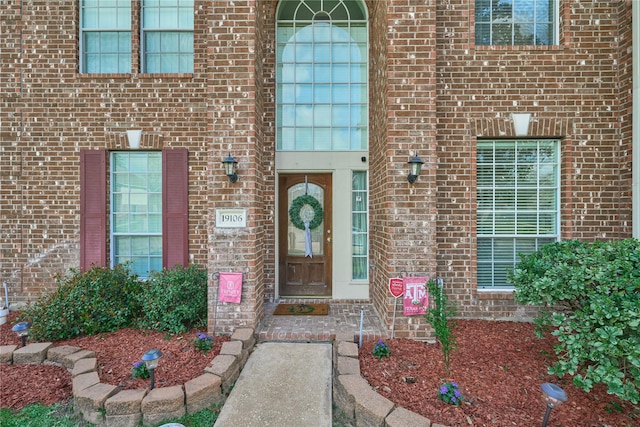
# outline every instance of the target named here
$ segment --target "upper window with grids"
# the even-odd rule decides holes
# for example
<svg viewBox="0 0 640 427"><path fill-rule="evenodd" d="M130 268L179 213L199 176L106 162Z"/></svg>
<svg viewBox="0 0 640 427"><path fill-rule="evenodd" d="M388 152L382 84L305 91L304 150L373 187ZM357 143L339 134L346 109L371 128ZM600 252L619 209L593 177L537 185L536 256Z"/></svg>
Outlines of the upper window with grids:
<svg viewBox="0 0 640 427"><path fill-rule="evenodd" d="M144 0L142 4L141 36L142 56L142 71L146 73L192 73L194 68L194 0Z"/></svg>
<svg viewBox="0 0 640 427"><path fill-rule="evenodd" d="M131 73L131 0L82 0L80 4L80 69L82 73Z"/></svg>
<svg viewBox="0 0 640 427"><path fill-rule="evenodd" d="M277 151L343 151L368 149L368 37L366 9L363 2L339 0L285 0L280 2L277 17L277 115Z"/></svg>
<svg viewBox="0 0 640 427"><path fill-rule="evenodd" d="M558 0L475 0L475 45L553 45L558 43Z"/></svg>

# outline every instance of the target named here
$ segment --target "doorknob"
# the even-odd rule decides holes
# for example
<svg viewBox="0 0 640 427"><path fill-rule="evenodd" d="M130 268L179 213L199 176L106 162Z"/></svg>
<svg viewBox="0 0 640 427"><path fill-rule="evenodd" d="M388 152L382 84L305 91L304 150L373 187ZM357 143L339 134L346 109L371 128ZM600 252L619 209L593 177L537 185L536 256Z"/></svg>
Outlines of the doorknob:
<svg viewBox="0 0 640 427"><path fill-rule="evenodd" d="M327 243L330 243L331 241L331 237L327 237Z"/></svg>

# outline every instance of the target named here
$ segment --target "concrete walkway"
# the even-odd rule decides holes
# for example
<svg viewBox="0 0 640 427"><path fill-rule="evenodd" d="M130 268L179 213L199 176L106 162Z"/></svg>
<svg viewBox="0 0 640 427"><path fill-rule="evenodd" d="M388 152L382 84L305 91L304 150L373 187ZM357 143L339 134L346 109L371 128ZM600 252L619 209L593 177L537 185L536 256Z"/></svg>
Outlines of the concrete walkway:
<svg viewBox="0 0 640 427"><path fill-rule="evenodd" d="M219 427L267 427L271 426L284 427L332 427L332 347L330 343L291 343L267 342L258 344L245 365L214 426Z"/></svg>

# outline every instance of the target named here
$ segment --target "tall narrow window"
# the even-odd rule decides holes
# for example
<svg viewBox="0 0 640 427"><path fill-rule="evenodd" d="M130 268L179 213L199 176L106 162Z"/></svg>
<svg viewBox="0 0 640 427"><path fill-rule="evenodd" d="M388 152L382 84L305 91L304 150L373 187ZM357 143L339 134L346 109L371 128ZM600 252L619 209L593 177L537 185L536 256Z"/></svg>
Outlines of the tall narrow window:
<svg viewBox="0 0 640 427"><path fill-rule="evenodd" d="M477 45L548 45L557 44L558 22L558 0L475 0L475 28Z"/></svg>
<svg viewBox="0 0 640 427"><path fill-rule="evenodd" d="M142 11L142 58L143 72L150 73L192 73L194 68L194 0L144 0Z"/></svg>
<svg viewBox="0 0 640 427"><path fill-rule="evenodd" d="M360 1L328 0L285 0L280 3L277 16L277 149L283 151L327 151L368 150L368 41L367 20L364 6Z"/></svg>
<svg viewBox="0 0 640 427"><path fill-rule="evenodd" d="M150 271L161 271L162 265L162 152L112 152L111 157L111 264L113 265L129 262L133 271L143 277L147 277Z"/></svg>
<svg viewBox="0 0 640 427"><path fill-rule="evenodd" d="M352 280L368 280L368 238L369 234L368 225L368 194L367 171L354 171L352 177Z"/></svg>
<svg viewBox="0 0 640 427"><path fill-rule="evenodd" d="M501 141L477 141L477 270L478 288L504 288L508 286L506 278L509 270L513 269L518 262L520 254L527 254L536 251L540 246L559 240L559 142L554 140L531 140Z"/></svg>
<svg viewBox="0 0 640 427"><path fill-rule="evenodd" d="M81 0L80 16L80 69L82 73L131 73L131 0Z"/></svg>

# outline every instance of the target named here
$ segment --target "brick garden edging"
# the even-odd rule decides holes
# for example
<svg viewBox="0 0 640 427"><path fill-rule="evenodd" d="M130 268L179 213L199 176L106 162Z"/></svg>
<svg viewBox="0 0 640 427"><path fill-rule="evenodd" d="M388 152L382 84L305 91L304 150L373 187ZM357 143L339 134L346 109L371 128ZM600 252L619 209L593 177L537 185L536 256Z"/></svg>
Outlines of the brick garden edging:
<svg viewBox="0 0 640 427"><path fill-rule="evenodd" d="M235 331L228 342L223 343L220 352L204 370L203 374L185 383L184 387L178 386L148 389L122 390L116 386L100 383L97 371L97 360L94 352L71 346L62 346L54 347L52 343L34 343L18 349L16 345L0 346L0 363L27 364L54 363L66 367L71 373L75 412L81 412L84 419L98 426L113 427L138 426L141 422L146 426L156 425L167 420L180 417L188 413L195 413L214 404L224 403L227 395L237 378L255 344L254 330L250 328L240 328Z"/></svg>
<svg viewBox="0 0 640 427"><path fill-rule="evenodd" d="M99 426L112 427L136 427L141 422L146 426L155 425L170 419L197 412L214 404L222 404L239 375L256 343L253 328L242 328L235 331L228 342L224 343L218 356L204 369L204 373L181 386L148 389L121 390L116 386L100 383L96 370L97 362L94 352L71 346L52 347L52 343L34 343L19 349L14 345L0 346L0 363L28 364L53 363L64 366L71 372L75 411L82 413L84 419ZM353 335L339 334L333 342L333 403L350 419L358 425L386 427L447 427L433 423L427 418L397 406L388 399L378 394L361 375L358 357L358 345L353 342Z"/></svg>
<svg viewBox="0 0 640 427"><path fill-rule="evenodd" d="M353 335L342 334L337 336L333 344L333 400L336 407L343 411L346 417L354 421L359 426L400 427L446 427L439 424L432 424L429 419L401 407L397 407L393 402L377 393L361 375L358 354L358 345L353 342Z"/></svg>

